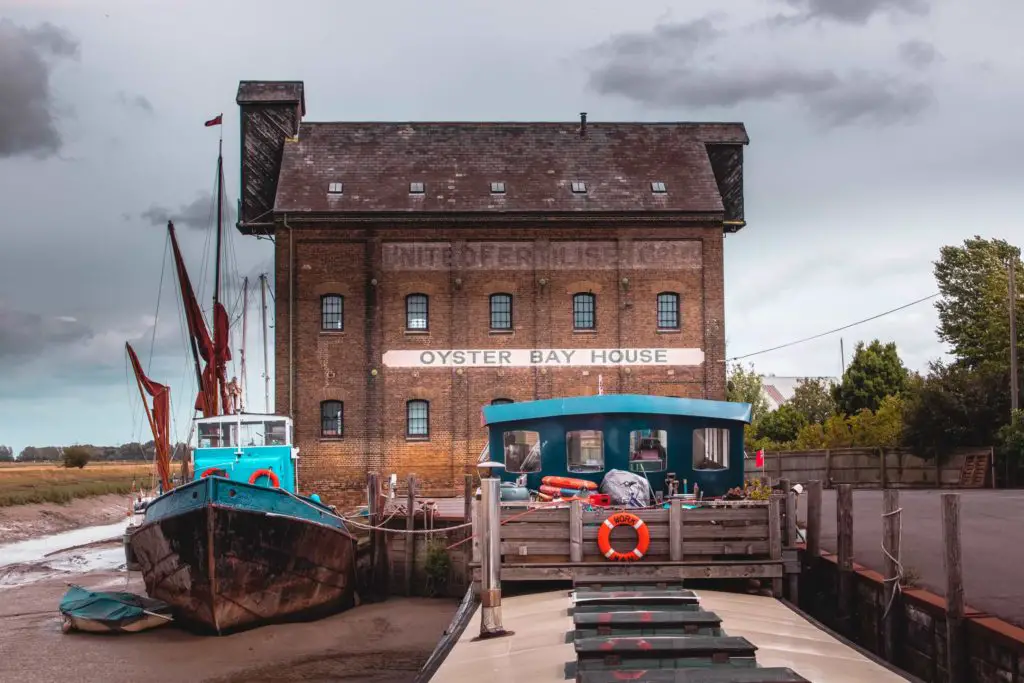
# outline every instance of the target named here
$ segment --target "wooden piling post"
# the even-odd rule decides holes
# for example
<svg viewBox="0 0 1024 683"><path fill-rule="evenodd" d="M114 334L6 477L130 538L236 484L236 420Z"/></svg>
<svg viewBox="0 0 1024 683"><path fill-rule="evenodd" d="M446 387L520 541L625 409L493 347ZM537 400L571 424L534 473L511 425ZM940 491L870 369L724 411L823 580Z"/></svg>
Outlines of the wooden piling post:
<svg viewBox="0 0 1024 683"><path fill-rule="evenodd" d="M683 561L684 557L683 548L683 511L681 499L675 498L670 501L669 516L669 539L670 561L676 562Z"/></svg>
<svg viewBox="0 0 1024 683"><path fill-rule="evenodd" d="M377 517L376 513L377 509L377 500L379 493L379 489L377 475L374 471L367 474L367 524L372 527L376 525ZM371 576L376 577L378 568L376 547L378 540L377 534L374 530L370 530L369 534L370 552Z"/></svg>
<svg viewBox="0 0 1024 683"><path fill-rule="evenodd" d="M474 492L474 475L468 472L464 476L464 523L472 523L473 513L472 503ZM464 574L468 584L472 584L472 569L471 564L473 560L471 545L472 541L462 544L464 562ZM472 526L464 529L464 539L470 539L474 532Z"/></svg>
<svg viewBox="0 0 1024 683"><path fill-rule="evenodd" d="M899 577L897 561L900 555L900 533L899 492L895 489L884 489L883 494L883 510L884 588L883 631L884 655L890 663L896 663L899 604L895 599Z"/></svg>
<svg viewBox="0 0 1024 683"><path fill-rule="evenodd" d="M837 517L838 600L838 616L842 631L849 632L853 599L853 507L852 486L848 484L838 484Z"/></svg>
<svg viewBox="0 0 1024 683"><path fill-rule="evenodd" d="M770 495L768 508L769 512L769 547L770 559L777 562L782 560L782 529L780 509L780 498L774 495ZM772 579L772 595L777 598L782 598L783 581L781 577Z"/></svg>
<svg viewBox="0 0 1024 683"><path fill-rule="evenodd" d="M791 487L790 479L781 477L778 481L780 490L783 497L781 507L783 530L782 541L783 547L787 548L791 546L794 540L789 534L790 526L789 510L786 500Z"/></svg>
<svg viewBox="0 0 1024 683"><path fill-rule="evenodd" d="M787 540L787 549L794 560L796 560L797 526L796 519L797 515L796 492L790 491L787 486L785 497ZM799 567L791 567L787 560L787 581L788 599L795 605L799 605Z"/></svg>
<svg viewBox="0 0 1024 683"><path fill-rule="evenodd" d="M570 562L575 563L583 562L583 518L582 501L577 498L570 501L569 528L570 558Z"/></svg>
<svg viewBox="0 0 1024 683"><path fill-rule="evenodd" d="M966 658L964 618L964 596L961 557L961 546L959 516L960 506L960 496L956 493L943 493L942 498L942 525L945 544L944 563L947 581L946 598L947 665L948 681L966 681Z"/></svg>
<svg viewBox="0 0 1024 683"><path fill-rule="evenodd" d="M816 565L820 558L820 554L822 502L822 482L818 480L813 480L808 483L806 556L810 567Z"/></svg>
<svg viewBox="0 0 1024 683"><path fill-rule="evenodd" d="M413 532L415 528L415 501L416 479L415 474L409 473L407 477L406 526L407 533L405 540L405 589L407 597L413 595L413 583L415 560L415 536Z"/></svg>

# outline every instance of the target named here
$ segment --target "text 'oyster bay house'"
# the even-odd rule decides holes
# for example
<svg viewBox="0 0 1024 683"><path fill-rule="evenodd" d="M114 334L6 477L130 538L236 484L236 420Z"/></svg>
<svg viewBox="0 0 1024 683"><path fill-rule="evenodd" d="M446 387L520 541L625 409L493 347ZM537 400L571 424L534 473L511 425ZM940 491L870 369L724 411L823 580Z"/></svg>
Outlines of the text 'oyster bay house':
<svg viewBox="0 0 1024 683"><path fill-rule="evenodd" d="M242 81L238 90L242 144L240 231L275 238L275 409L294 418L303 490L330 494L332 500L363 498L367 471L418 475L427 494L455 493L487 442L479 411L487 404L599 393L637 393L725 400L723 241L744 225L742 159L748 136L740 123L642 123L546 122L306 122L303 82Z"/></svg>

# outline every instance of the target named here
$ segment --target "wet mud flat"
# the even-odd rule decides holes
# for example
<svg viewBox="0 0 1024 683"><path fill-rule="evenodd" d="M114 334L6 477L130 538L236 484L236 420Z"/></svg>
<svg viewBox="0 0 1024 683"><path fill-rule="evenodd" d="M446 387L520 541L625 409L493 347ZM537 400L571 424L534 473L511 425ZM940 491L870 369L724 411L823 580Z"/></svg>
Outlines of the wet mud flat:
<svg viewBox="0 0 1024 683"><path fill-rule="evenodd" d="M352 610L316 621L268 626L221 637L195 636L173 625L135 634L116 635L76 633L62 634L57 605L70 581L94 590L127 590L145 595L140 575L133 573L127 583L124 571L99 571L50 577L29 584L0 588L0 679L30 683L72 679L79 683L113 683L203 681L218 683L316 681L365 681L373 683L401 683L411 681L442 636L459 604L453 599L393 598L384 602L364 604Z"/></svg>

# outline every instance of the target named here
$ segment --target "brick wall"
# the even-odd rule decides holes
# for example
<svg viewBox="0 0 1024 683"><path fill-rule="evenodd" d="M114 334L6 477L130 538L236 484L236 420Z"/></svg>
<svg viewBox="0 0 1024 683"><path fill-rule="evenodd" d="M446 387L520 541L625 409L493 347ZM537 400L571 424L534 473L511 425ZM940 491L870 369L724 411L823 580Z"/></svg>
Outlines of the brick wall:
<svg viewBox="0 0 1024 683"><path fill-rule="evenodd" d="M291 408L300 455L300 488L339 500L361 500L367 471L417 473L428 495L454 494L462 488L462 474L483 449L487 436L480 423L480 407L499 397L517 401L597 393L600 375L606 393L642 393L716 399L725 399L722 226L651 227L641 223L618 226L529 224L468 229L368 227L300 223L291 219L276 232L276 405L283 414ZM394 349L615 348L701 348L706 353L704 366L653 367L525 368L384 368L381 354ZM450 243L453 264L422 270L401 270L384 263L384 246L397 241ZM519 242L536 254L536 262L507 268L472 267L466 257L482 240ZM626 257L643 240L687 240L686 259L636 269ZM579 239L612 256L612 265L548 267ZM430 401L430 440L406 440L406 401L419 398ZM665 290L681 294L681 328L677 332L656 330L656 295ZM572 293L591 290L596 296L597 329L583 332L572 330ZM429 329L425 333L405 330L405 296L420 292L429 295ZM320 401L344 401L344 438L320 439ZM513 294L513 331L489 330L489 293ZM321 332L320 297L327 293L344 295L344 331ZM295 377L289 378L290 338L294 344ZM296 312L289 325L292 299Z"/></svg>

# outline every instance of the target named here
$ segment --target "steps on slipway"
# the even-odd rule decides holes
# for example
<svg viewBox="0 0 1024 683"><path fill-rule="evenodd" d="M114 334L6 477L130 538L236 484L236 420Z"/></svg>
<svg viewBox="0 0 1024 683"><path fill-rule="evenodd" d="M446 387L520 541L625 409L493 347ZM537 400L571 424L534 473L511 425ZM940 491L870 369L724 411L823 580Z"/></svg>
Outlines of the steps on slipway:
<svg viewBox="0 0 1024 683"><path fill-rule="evenodd" d="M688 683L812 683L787 667L760 667L756 660L756 647L745 638L730 636L723 631L721 619L717 615L702 608L698 594L679 585L660 583L625 583L621 579L604 582L594 579L581 579L574 582L570 609L574 630L567 634L567 640L573 643L577 659L566 668L569 679L574 672L577 683L661 682Z"/></svg>

